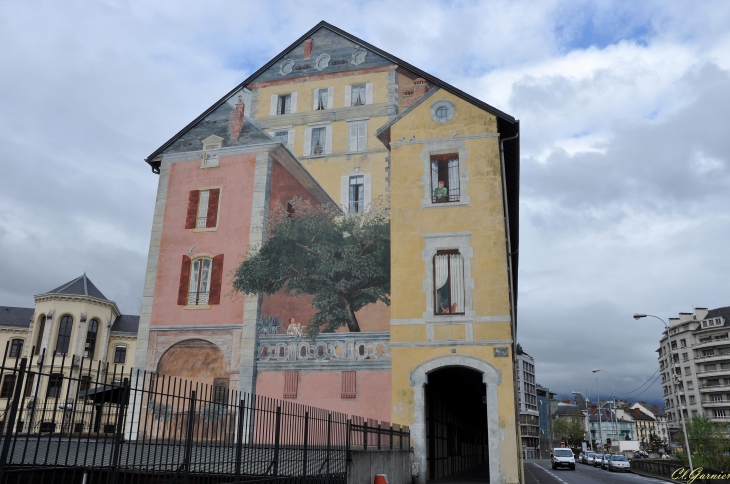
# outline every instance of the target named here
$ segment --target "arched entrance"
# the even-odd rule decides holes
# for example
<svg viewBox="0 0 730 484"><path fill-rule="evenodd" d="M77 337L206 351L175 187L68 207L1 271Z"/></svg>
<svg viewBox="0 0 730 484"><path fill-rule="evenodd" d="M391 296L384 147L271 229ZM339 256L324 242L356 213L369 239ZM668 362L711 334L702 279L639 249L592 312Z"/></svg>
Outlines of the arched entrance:
<svg viewBox="0 0 730 484"><path fill-rule="evenodd" d="M214 394L206 398L217 398L221 392L224 396L229 386L229 376L224 355L218 346L208 341L200 339L193 339L180 342L168 348L161 358L157 366L157 374L172 377L177 377L209 385Z"/></svg>
<svg viewBox="0 0 730 484"><path fill-rule="evenodd" d="M501 372L489 363L478 358L464 355L457 356L453 355L434 358L423 363L411 372L411 384L414 388L414 417L411 429L414 447L414 458L419 464L419 484L446 476L484 463L488 464L490 482L503 482L500 470L499 447L502 437L498 414L497 386L501 383Z"/></svg>

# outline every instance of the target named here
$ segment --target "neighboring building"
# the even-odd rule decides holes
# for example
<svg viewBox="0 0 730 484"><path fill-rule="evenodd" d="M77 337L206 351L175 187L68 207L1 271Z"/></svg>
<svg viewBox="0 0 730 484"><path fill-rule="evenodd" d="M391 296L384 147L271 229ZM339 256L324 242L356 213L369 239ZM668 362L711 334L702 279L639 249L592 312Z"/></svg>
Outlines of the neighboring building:
<svg viewBox="0 0 730 484"><path fill-rule="evenodd" d="M551 403L554 399L555 395L546 388L538 384L536 390L539 412L540 438L540 458L550 458L551 449L553 448L552 425L552 418Z"/></svg>
<svg viewBox="0 0 730 484"><path fill-rule="evenodd" d="M90 389L98 382L105 382L114 375L128 374L135 349L139 317L121 314L115 302L108 300L85 274L48 292L34 296L35 308L0 307L0 344L6 347L5 365L11 367L22 358L27 358L30 372L26 374L25 393L23 397L23 410L19 416L19 429L53 431L62 423L65 413L57 410L75 402L79 393ZM74 432L101 431L101 415L92 415L91 407L74 412L77 421L63 423L72 427ZM15 376L6 374L0 387L0 410L4 411L13 388ZM38 373L51 374L39 378Z"/></svg>
<svg viewBox="0 0 730 484"><path fill-rule="evenodd" d="M657 351L662 380L668 433L673 433L681 428L679 408L680 401L686 418L690 418L694 415L703 415L716 423L729 423L730 416L730 306L715 309L695 308L694 313L680 313L678 318L669 318L669 329L664 331ZM672 369L669 354L674 361L675 382L671 381Z"/></svg>
<svg viewBox="0 0 730 484"><path fill-rule="evenodd" d="M610 438L611 452L620 452L632 450L639 450L639 443L636 438L635 425L634 421L625 415L619 415L619 411L615 413L612 409L612 402L607 402L600 410L594 405L590 406L588 418L589 431L593 442L594 449L604 450L608 450L607 446Z"/></svg>
<svg viewBox="0 0 730 484"><path fill-rule="evenodd" d="M518 396L520 419L520 428L522 444L523 457L527 459L534 459L539 458L538 452L540 444L540 416L538 404L537 388L535 382L535 370L534 359L528 354L521 351L519 344L515 360L518 389Z"/></svg>
<svg viewBox="0 0 730 484"><path fill-rule="evenodd" d="M654 419L654 433L663 441L665 445L669 443L669 432L667 426L667 418L665 412L655 404L650 405L646 402L640 401L631 405L631 408L640 408L642 412L653 417Z"/></svg>
<svg viewBox="0 0 730 484"><path fill-rule="evenodd" d="M624 411L631 420L632 418L635 424L636 437L639 441L642 448L646 448L650 441L650 437L652 434L656 434L656 430L655 419L648 414L643 412L640 407L629 408L625 406Z"/></svg>
<svg viewBox="0 0 730 484"><path fill-rule="evenodd" d="M519 124L514 118L334 26L322 21L146 158L159 180L134 366L159 373L195 379L217 387L236 389L410 426L420 483L455 472L487 455L491 482L520 481L519 416L515 398L515 350L518 246ZM233 297L231 273L266 240L264 230L270 213L285 209L294 217L296 200L341 207L343 214L362 215L384 194L390 197L390 253L382 256L391 265L390 304L370 303L356 313L360 331L320 334L314 342L281 333L259 334L257 324L278 319L306 323L315 312L308 297L296 297L284 292ZM454 446L441 445L454 435L475 443L470 458L453 459Z"/></svg>

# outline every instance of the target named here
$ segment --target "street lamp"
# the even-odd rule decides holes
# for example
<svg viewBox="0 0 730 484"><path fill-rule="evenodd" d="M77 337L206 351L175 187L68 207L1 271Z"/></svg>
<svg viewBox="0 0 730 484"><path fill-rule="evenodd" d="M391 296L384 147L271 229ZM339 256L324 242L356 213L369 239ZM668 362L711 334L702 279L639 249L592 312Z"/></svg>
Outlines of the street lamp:
<svg viewBox="0 0 730 484"><path fill-rule="evenodd" d="M674 355L672 351L670 329L668 324L663 319L653 315L643 314L636 313L632 316L636 320L647 317L652 317L661 321L665 327L667 335L669 347L669 357L672 373L671 383L673 387L673 393L676 395L682 427L684 435L685 446L689 464L690 472L693 472L693 467L691 453L690 451L683 408L680 397L677 390L676 384L674 383L677 378L674 363ZM671 445L671 432L669 440Z"/></svg>
<svg viewBox="0 0 730 484"><path fill-rule="evenodd" d="M597 377L596 378L597 403L598 412L599 434L600 441L599 439L599 441L601 450L603 450L604 446L603 442L602 427L601 415L602 411L600 407L600 395L599 393Z"/></svg>
<svg viewBox="0 0 730 484"><path fill-rule="evenodd" d="M619 450L620 452L620 441L617 423L616 403L615 398L614 384L612 375L608 371L599 369L593 369L592 371L594 374L598 372L603 372L607 373L611 377L612 389L613 410L614 420L614 426L615 438L618 444ZM600 406L600 401L599 404Z"/></svg>

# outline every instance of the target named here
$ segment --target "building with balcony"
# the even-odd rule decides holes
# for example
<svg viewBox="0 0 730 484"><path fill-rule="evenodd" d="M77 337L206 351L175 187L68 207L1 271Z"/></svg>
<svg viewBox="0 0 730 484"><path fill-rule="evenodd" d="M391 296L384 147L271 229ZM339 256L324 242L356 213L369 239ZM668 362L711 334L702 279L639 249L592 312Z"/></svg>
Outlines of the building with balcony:
<svg viewBox="0 0 730 484"><path fill-rule="evenodd" d="M553 440L552 431L552 414L554 410L552 408L552 403L556 394L552 392L548 389L537 384L536 389L538 405L540 432L540 447L539 458L550 458L550 454L551 450L554 446L552 440Z"/></svg>
<svg viewBox="0 0 730 484"><path fill-rule="evenodd" d="M539 458L540 436L540 417L537 393L537 387L535 383L535 370L534 359L528 354L523 352L519 344L515 360L515 373L517 377L519 412L522 450L524 458L529 459Z"/></svg>
<svg viewBox="0 0 730 484"><path fill-rule="evenodd" d="M717 423L730 423L730 306L716 309L697 308L691 313L680 313L678 318L669 318L669 328L663 332L657 354L661 373L667 423L670 432L676 432L681 426L679 408L680 402L686 419L694 415L702 415Z"/></svg>

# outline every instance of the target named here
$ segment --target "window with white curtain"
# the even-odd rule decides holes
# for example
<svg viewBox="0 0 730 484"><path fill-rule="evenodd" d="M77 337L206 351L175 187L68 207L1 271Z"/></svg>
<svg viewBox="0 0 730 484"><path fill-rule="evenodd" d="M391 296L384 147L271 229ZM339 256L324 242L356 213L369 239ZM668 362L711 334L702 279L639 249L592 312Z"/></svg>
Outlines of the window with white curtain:
<svg viewBox="0 0 730 484"><path fill-rule="evenodd" d="M431 157L431 177L432 203L460 202L459 154L450 154L448 155L436 155Z"/></svg>
<svg viewBox="0 0 730 484"><path fill-rule="evenodd" d="M434 312L437 315L454 314L464 314L465 308L464 259L458 250L438 250L433 260L434 270Z"/></svg>
<svg viewBox="0 0 730 484"><path fill-rule="evenodd" d="M192 263L188 295L188 305L192 306L197 305L208 305L212 259L208 258L193 259Z"/></svg>

